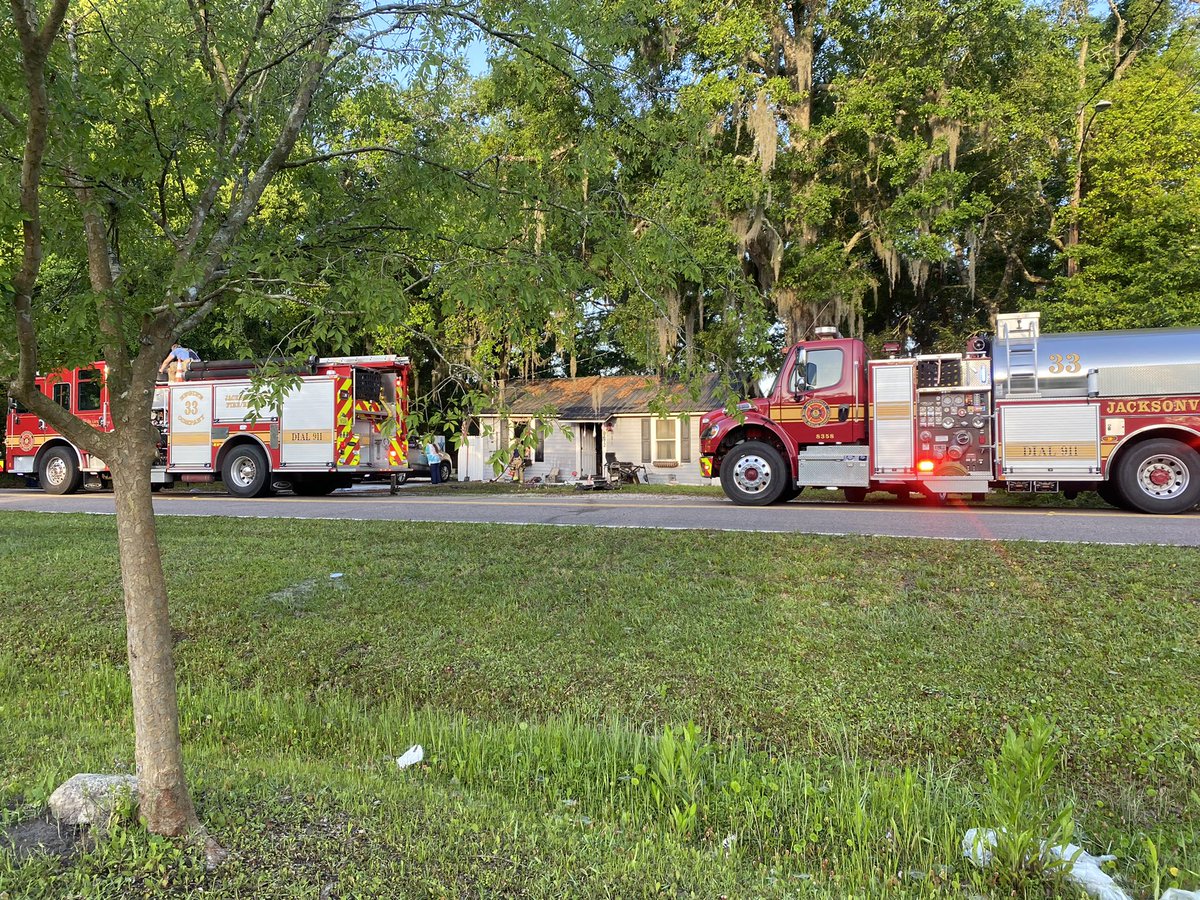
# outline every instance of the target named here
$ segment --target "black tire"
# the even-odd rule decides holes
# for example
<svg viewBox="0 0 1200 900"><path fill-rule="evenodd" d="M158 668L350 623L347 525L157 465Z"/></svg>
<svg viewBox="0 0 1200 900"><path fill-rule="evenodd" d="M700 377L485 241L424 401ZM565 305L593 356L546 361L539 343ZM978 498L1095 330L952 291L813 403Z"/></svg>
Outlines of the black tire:
<svg viewBox="0 0 1200 900"><path fill-rule="evenodd" d="M229 494L236 497L247 498L262 496L271 489L272 478L267 458L258 446L251 444L243 444L229 451L224 460L222 467L222 479Z"/></svg>
<svg viewBox="0 0 1200 900"><path fill-rule="evenodd" d="M768 444L757 441L747 441L736 446L726 455L721 466L721 481L724 493L738 505L763 506L777 502L787 489L792 476L787 464L777 450Z"/></svg>
<svg viewBox="0 0 1200 900"><path fill-rule="evenodd" d="M1119 460L1116 482L1122 495L1134 510L1153 514L1177 514L1190 510L1200 502L1200 453L1180 441L1164 438L1157 438L1140 443L1123 453Z"/></svg>
<svg viewBox="0 0 1200 900"><path fill-rule="evenodd" d="M451 476L452 470L451 464L447 461L442 461L440 464L440 482L445 483L449 482Z"/></svg>
<svg viewBox="0 0 1200 900"><path fill-rule="evenodd" d="M1128 501L1124 496L1115 480L1110 480L1096 484L1095 491L1102 500L1111 506L1125 510L1131 510L1132 508Z"/></svg>
<svg viewBox="0 0 1200 900"><path fill-rule="evenodd" d="M44 492L56 495L74 494L82 484L82 476L75 453L67 447L59 446L46 451L39 465L39 482Z"/></svg>
<svg viewBox="0 0 1200 900"><path fill-rule="evenodd" d="M860 503L864 502L869 492L868 488L854 487L843 488L843 494L846 501L852 503Z"/></svg>
<svg viewBox="0 0 1200 900"><path fill-rule="evenodd" d="M406 483L409 477L409 472L398 472L392 476L396 485L398 486Z"/></svg>
<svg viewBox="0 0 1200 900"><path fill-rule="evenodd" d="M790 502L800 495L804 489L804 486L799 486L789 483L777 502L782 503Z"/></svg>

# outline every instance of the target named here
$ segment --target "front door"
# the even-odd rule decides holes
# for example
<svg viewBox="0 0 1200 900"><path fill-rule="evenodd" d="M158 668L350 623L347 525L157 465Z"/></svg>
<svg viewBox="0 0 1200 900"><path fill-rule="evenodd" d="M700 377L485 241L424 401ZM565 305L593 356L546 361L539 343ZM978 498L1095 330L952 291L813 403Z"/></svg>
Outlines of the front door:
<svg viewBox="0 0 1200 900"><path fill-rule="evenodd" d="M595 474L599 471L596 462L598 451L597 426L592 423L580 423L576 426L576 432L578 439L578 450L577 477L582 478Z"/></svg>
<svg viewBox="0 0 1200 900"><path fill-rule="evenodd" d="M771 417L780 423L799 446L861 442L864 436L864 399L861 394L861 360L856 358L854 341L823 341L797 346L788 358L773 396L771 408Z"/></svg>

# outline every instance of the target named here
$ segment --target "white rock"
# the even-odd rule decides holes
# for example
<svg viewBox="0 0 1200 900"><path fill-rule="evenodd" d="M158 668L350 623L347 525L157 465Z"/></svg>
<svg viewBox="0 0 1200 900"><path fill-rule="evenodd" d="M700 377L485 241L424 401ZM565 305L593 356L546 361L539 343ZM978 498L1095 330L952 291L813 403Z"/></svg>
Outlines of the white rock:
<svg viewBox="0 0 1200 900"><path fill-rule="evenodd" d="M422 746L418 744L412 746L403 754L396 759L397 767L402 770L422 762L424 758L424 751Z"/></svg>
<svg viewBox="0 0 1200 900"><path fill-rule="evenodd" d="M49 808L54 817L67 825L92 824L107 825L117 802L122 796L131 796L137 802L137 777L132 775L77 774L61 785L54 791L49 800Z"/></svg>

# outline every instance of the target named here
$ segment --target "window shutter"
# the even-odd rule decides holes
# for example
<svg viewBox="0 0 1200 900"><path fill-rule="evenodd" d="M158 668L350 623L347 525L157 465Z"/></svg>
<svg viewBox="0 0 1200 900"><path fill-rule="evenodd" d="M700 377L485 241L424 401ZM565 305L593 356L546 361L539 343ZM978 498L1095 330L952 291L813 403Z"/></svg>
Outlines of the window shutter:
<svg viewBox="0 0 1200 900"><path fill-rule="evenodd" d="M691 448L690 417L686 416L679 417L680 439L680 459L681 463L687 463L691 462Z"/></svg>
<svg viewBox="0 0 1200 900"><path fill-rule="evenodd" d="M642 436L642 463L650 463L652 460L651 443L651 420L647 417L641 420Z"/></svg>

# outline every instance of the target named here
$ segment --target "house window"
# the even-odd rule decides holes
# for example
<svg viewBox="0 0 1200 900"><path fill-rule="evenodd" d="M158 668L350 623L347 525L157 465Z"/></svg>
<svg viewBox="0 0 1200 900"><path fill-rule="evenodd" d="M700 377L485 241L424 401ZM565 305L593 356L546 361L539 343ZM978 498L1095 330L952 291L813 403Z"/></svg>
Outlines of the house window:
<svg viewBox="0 0 1200 900"><path fill-rule="evenodd" d="M653 464L660 467L677 466L681 459L680 436L682 431L680 420L673 418L656 418L651 420L654 452Z"/></svg>

